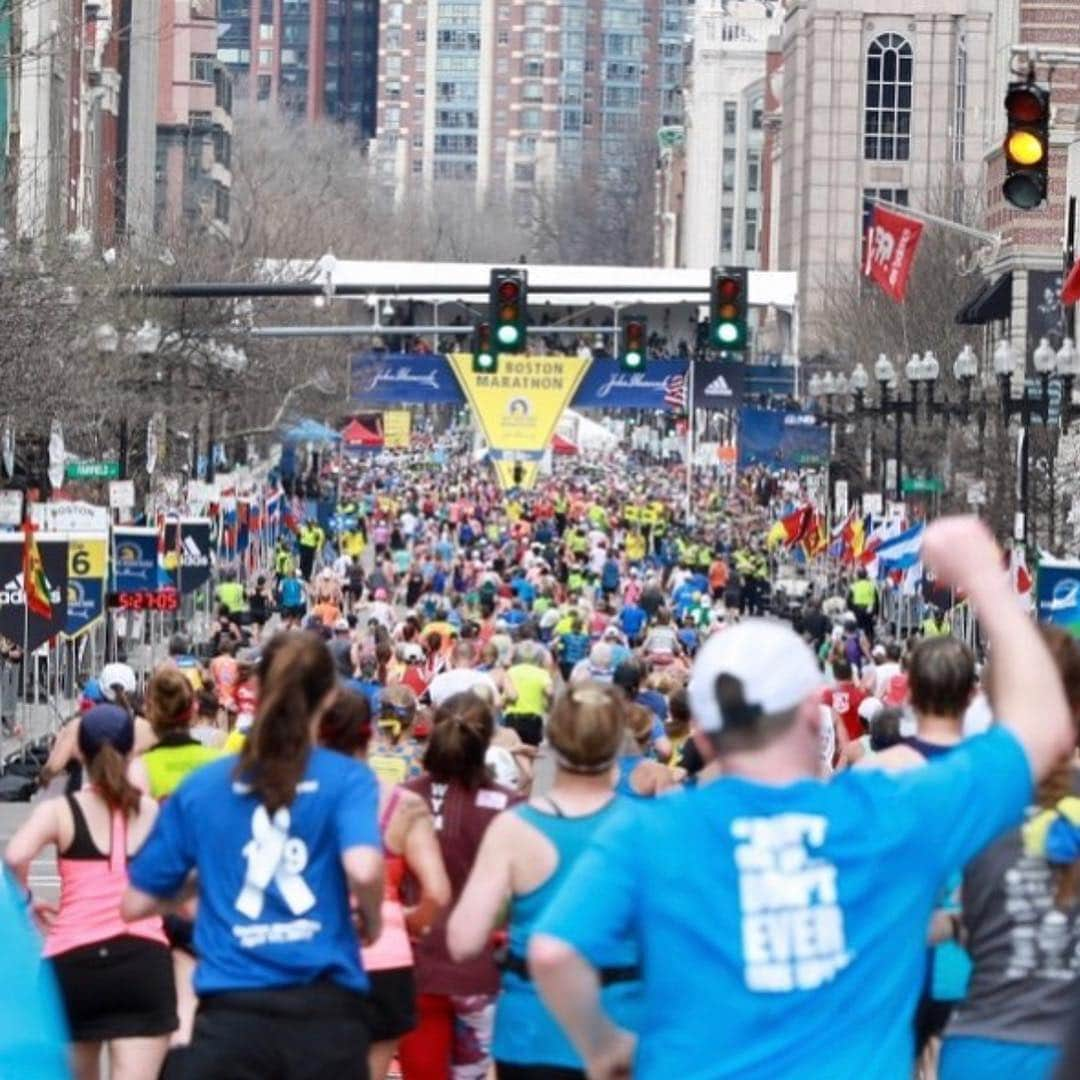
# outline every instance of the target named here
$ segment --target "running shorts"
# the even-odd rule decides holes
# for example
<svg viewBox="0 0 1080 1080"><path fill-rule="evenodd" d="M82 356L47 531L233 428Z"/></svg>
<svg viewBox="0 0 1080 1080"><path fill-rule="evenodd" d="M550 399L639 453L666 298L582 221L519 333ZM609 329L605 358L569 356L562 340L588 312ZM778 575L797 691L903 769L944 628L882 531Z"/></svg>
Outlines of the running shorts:
<svg viewBox="0 0 1080 1080"><path fill-rule="evenodd" d="M416 994L413 967L401 968L367 972L370 986L367 1004L370 1038L373 1043L398 1039L416 1027Z"/></svg>

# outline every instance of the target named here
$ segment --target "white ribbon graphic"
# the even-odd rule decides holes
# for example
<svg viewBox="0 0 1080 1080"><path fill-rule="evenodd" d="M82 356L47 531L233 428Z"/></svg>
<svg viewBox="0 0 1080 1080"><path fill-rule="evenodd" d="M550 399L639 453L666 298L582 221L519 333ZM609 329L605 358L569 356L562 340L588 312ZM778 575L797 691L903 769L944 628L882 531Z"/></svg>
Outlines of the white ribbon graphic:
<svg viewBox="0 0 1080 1080"><path fill-rule="evenodd" d="M284 901L294 915L301 916L316 904L316 898L301 875L307 864L307 847L301 839L288 837L291 818L287 808L279 808L271 819L265 807L259 806L252 817L252 839L242 850L247 862L245 880L235 906L240 913L251 919L260 918L263 908L266 889L273 880Z"/></svg>

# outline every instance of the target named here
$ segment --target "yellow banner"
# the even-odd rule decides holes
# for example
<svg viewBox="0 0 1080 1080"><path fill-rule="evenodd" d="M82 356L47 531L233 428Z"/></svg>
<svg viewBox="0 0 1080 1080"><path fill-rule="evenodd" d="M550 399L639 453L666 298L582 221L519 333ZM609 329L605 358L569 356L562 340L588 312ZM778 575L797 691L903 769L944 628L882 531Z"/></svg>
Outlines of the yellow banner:
<svg viewBox="0 0 1080 1080"><path fill-rule="evenodd" d="M573 397L589 365L589 361L567 356L532 357L523 355L499 355L497 373L483 374L472 371L472 355L459 353L449 355L450 362L490 448L499 451L542 451L548 446L561 415Z"/></svg>
<svg viewBox="0 0 1080 1080"><path fill-rule="evenodd" d="M67 591L67 619L61 636L67 641L77 638L89 630L103 617L105 609L105 582L108 546L106 537L69 536L68 556L69 560Z"/></svg>
<svg viewBox="0 0 1080 1080"><path fill-rule="evenodd" d="M518 462L503 459L493 461L498 481L502 490L507 491L517 488L524 490L530 490L535 486L539 469L539 462L534 460ZM514 481L515 465L521 465L521 482L516 485Z"/></svg>
<svg viewBox="0 0 1080 1080"><path fill-rule="evenodd" d="M407 410L388 410L383 413L383 426L384 446L388 449L408 449L411 441L411 413Z"/></svg>

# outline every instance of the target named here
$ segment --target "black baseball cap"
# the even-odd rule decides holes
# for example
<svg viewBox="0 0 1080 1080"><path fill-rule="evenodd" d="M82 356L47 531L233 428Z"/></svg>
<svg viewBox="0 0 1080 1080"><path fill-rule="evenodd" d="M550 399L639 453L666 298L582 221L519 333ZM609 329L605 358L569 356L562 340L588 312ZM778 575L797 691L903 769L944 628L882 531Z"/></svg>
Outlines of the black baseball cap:
<svg viewBox="0 0 1080 1080"><path fill-rule="evenodd" d="M132 750L134 742L134 725L132 716L128 711L115 704L101 704L93 707L83 714L79 721L78 746L84 758L89 762L105 744L113 746L121 755L126 755Z"/></svg>

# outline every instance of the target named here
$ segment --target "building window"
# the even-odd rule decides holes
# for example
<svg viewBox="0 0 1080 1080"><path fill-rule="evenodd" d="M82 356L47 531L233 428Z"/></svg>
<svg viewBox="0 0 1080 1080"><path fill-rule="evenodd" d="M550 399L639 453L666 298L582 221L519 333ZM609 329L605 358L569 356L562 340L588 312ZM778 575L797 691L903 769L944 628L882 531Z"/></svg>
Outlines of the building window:
<svg viewBox="0 0 1080 1080"><path fill-rule="evenodd" d="M745 251L750 252L757 250L758 230L758 212L757 208L746 208L745 213L745 229L744 231Z"/></svg>
<svg viewBox="0 0 1080 1080"><path fill-rule="evenodd" d="M542 115L540 109L522 109L519 115L519 125L522 130L540 130L542 123Z"/></svg>
<svg viewBox="0 0 1080 1080"><path fill-rule="evenodd" d="M965 34L962 32L958 34L956 48L953 123L953 139L952 158L955 163L963 163L965 156L965 140L966 132L965 117L967 98L967 54Z"/></svg>
<svg viewBox="0 0 1080 1080"><path fill-rule="evenodd" d="M230 204L229 189L218 183L215 187L215 216L217 220L224 224L228 224L230 213Z"/></svg>
<svg viewBox="0 0 1080 1080"><path fill-rule="evenodd" d="M501 29L497 31L497 44L500 46L508 46L510 43L510 30Z"/></svg>
<svg viewBox="0 0 1080 1080"><path fill-rule="evenodd" d="M545 9L543 4L528 4L525 8L525 26L543 26L545 22Z"/></svg>
<svg viewBox="0 0 1080 1080"><path fill-rule="evenodd" d="M257 100L262 101L268 100L271 96L272 82L272 76L268 75L259 75L257 78Z"/></svg>
<svg viewBox="0 0 1080 1080"><path fill-rule="evenodd" d="M528 53L542 53L544 48L544 42L545 36L542 30L532 30L525 32L523 37L524 43L524 50Z"/></svg>
<svg viewBox="0 0 1080 1080"><path fill-rule="evenodd" d="M216 61L216 56L212 54L198 54L192 53L190 59L190 76L192 82L212 83L214 79L214 65Z"/></svg>
<svg viewBox="0 0 1080 1080"><path fill-rule="evenodd" d="M722 192L733 192L735 187L736 155L735 149L730 147L725 147L723 151L722 162Z"/></svg>
<svg viewBox="0 0 1080 1080"><path fill-rule="evenodd" d="M730 207L723 207L721 211L720 236L720 247L722 253L730 253L733 246L734 209Z"/></svg>
<svg viewBox="0 0 1080 1080"><path fill-rule="evenodd" d="M747 190L750 192L759 192L761 188L761 152L757 150L750 150L747 154Z"/></svg>
<svg viewBox="0 0 1080 1080"><path fill-rule="evenodd" d="M273 40L274 32L273 24L264 24L260 24L259 35L261 41L269 41Z"/></svg>
<svg viewBox="0 0 1080 1080"><path fill-rule="evenodd" d="M758 96L750 103L750 126L752 131L761 131L763 127L764 100L762 96Z"/></svg>
<svg viewBox="0 0 1080 1080"><path fill-rule="evenodd" d="M736 134L737 122L737 106L735 102L728 101L724 103L723 118L723 130L724 134L733 136Z"/></svg>
<svg viewBox="0 0 1080 1080"><path fill-rule="evenodd" d="M515 182L533 182L535 179L535 165L531 163L514 163L513 176Z"/></svg>
<svg viewBox="0 0 1080 1080"><path fill-rule="evenodd" d="M529 82L522 85L522 99L528 101L541 101L543 98L543 89L541 84L536 82Z"/></svg>
<svg viewBox="0 0 1080 1080"><path fill-rule="evenodd" d="M907 189L877 188L877 189L863 189L863 209L862 234L864 239L870 226L870 219L873 207L872 199L878 199L905 207L909 205L909 194Z"/></svg>
<svg viewBox="0 0 1080 1080"><path fill-rule="evenodd" d="M867 52L864 121L864 157L868 160L904 161L909 160L913 62L911 45L898 34L888 33L879 36L870 43Z"/></svg>
<svg viewBox="0 0 1080 1080"><path fill-rule="evenodd" d="M273 61L273 49L258 49L259 64L264 67L268 67L272 65Z"/></svg>

